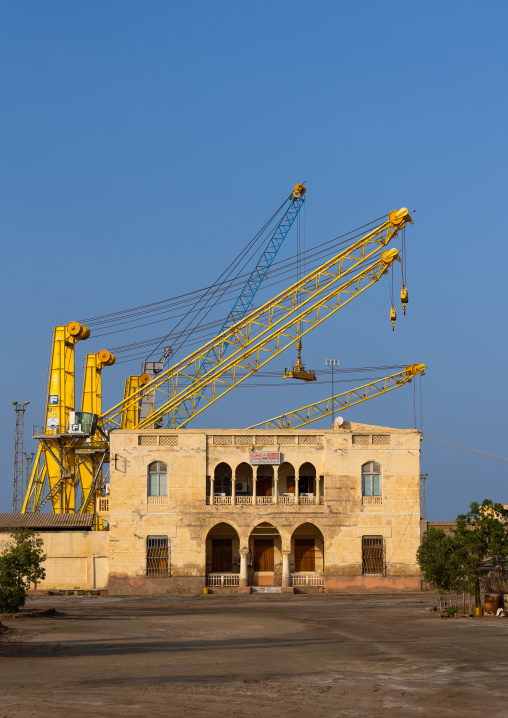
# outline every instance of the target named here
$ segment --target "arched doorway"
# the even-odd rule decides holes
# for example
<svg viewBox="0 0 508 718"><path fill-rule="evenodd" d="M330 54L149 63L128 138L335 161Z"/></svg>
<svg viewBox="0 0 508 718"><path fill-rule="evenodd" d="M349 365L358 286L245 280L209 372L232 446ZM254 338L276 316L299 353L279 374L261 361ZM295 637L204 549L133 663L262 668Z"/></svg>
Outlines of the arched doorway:
<svg viewBox="0 0 508 718"><path fill-rule="evenodd" d="M253 470L252 466L245 462L241 462L236 468L235 473L235 487L236 503L239 504L252 503L253 489Z"/></svg>
<svg viewBox="0 0 508 718"><path fill-rule="evenodd" d="M298 487L299 503L319 503L319 500L315 501L317 484L316 479L316 470L313 464L306 462L301 465L299 471Z"/></svg>
<svg viewBox="0 0 508 718"><path fill-rule="evenodd" d="M240 541L237 531L229 524L222 522L213 527L208 533L206 539L206 564L207 586L232 586L239 585L238 581L239 571Z"/></svg>
<svg viewBox="0 0 508 718"><path fill-rule="evenodd" d="M285 504L294 503L295 499L295 470L293 465L288 462L283 462L278 468L278 500L280 504Z"/></svg>
<svg viewBox="0 0 508 718"><path fill-rule="evenodd" d="M249 547L251 559L251 585L256 586L280 586L282 573L282 555L281 551L282 547L280 533L273 525L267 522L262 522L255 527L251 533L249 541Z"/></svg>
<svg viewBox="0 0 508 718"><path fill-rule="evenodd" d="M324 586L324 538L319 528L311 522L307 522L294 529L291 540L291 553L290 562L293 586Z"/></svg>
<svg viewBox="0 0 508 718"><path fill-rule="evenodd" d="M258 498L258 503L271 503L272 500L273 490L274 470L272 465L261 465L257 467L257 473L256 494Z"/></svg>
<svg viewBox="0 0 508 718"><path fill-rule="evenodd" d="M210 489L210 504L231 503L232 489L232 470L228 463L222 462L215 467Z"/></svg>

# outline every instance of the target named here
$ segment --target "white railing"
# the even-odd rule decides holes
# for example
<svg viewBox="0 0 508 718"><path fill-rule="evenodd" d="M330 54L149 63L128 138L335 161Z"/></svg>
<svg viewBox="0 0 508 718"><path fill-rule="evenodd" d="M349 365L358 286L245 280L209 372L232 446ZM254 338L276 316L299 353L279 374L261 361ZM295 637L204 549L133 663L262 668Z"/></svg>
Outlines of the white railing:
<svg viewBox="0 0 508 718"><path fill-rule="evenodd" d="M296 587L302 586L313 587L324 587L324 576L321 574L309 574L297 573L291 575L292 581L292 585Z"/></svg>
<svg viewBox="0 0 508 718"><path fill-rule="evenodd" d="M239 574L235 574L231 573L227 574L211 573L207 575L207 587L232 587L239 586Z"/></svg>
<svg viewBox="0 0 508 718"><path fill-rule="evenodd" d="M214 496L212 500L208 495L207 498L207 505L229 505L233 504L240 505L246 505L250 504L265 505L274 503L282 505L292 505L296 504L305 505L317 504L321 505L324 504L324 496L317 497L314 495L301 495L297 498L294 494L284 495L280 495L276 496L257 496L254 501L254 496L236 495L233 502L233 497L229 496ZM382 497L363 497L363 504L382 504ZM164 501L152 503L167 503L167 497L149 497L164 499Z"/></svg>
<svg viewBox="0 0 508 718"><path fill-rule="evenodd" d="M168 496L148 496L147 499L147 504L150 505L167 505L168 503Z"/></svg>
<svg viewBox="0 0 508 718"><path fill-rule="evenodd" d="M362 504L365 505L382 505L382 496L363 496L362 499Z"/></svg>
<svg viewBox="0 0 508 718"><path fill-rule="evenodd" d="M100 496L97 500L96 505L96 510L98 514L110 513L109 512L109 498L101 497Z"/></svg>

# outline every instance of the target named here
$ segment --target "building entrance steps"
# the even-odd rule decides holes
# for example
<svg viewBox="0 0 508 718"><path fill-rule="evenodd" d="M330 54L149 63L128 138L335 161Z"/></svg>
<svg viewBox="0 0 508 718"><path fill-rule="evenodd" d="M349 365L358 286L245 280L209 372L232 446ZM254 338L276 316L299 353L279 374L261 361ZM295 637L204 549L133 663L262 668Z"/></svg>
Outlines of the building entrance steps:
<svg viewBox="0 0 508 718"><path fill-rule="evenodd" d="M281 587L279 586L258 586L254 587L250 587L250 592L254 594L255 593L281 593Z"/></svg>

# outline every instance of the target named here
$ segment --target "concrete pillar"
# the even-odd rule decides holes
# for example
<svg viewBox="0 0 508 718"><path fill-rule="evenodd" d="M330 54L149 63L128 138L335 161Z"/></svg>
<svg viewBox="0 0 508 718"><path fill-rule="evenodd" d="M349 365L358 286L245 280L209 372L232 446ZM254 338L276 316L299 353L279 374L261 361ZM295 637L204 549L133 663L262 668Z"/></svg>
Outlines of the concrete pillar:
<svg viewBox="0 0 508 718"><path fill-rule="evenodd" d="M290 587L290 564L289 560L290 556L290 550L282 550L282 560L283 558L282 565L282 587Z"/></svg>
<svg viewBox="0 0 508 718"><path fill-rule="evenodd" d="M248 584L248 568L247 561L249 550L245 547L240 550L240 562L239 587L246 587Z"/></svg>

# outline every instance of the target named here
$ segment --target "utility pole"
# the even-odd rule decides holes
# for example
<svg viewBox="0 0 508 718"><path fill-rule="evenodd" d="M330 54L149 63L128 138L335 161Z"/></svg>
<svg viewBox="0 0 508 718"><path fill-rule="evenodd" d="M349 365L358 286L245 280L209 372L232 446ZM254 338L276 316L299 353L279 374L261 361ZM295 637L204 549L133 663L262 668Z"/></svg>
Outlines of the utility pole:
<svg viewBox="0 0 508 718"><path fill-rule="evenodd" d="M339 366L339 359L325 359L325 366L330 367L332 372L332 398L334 395L334 368ZM334 426L335 412L332 407L332 427ZM333 399L332 401L332 406L333 408Z"/></svg>
<svg viewBox="0 0 508 718"><path fill-rule="evenodd" d="M16 419L15 428L14 470L13 485L13 512L16 513L20 512L22 507L24 482L24 457L23 446L24 424L24 413L29 402L17 403L19 402L10 402L14 406Z"/></svg>

